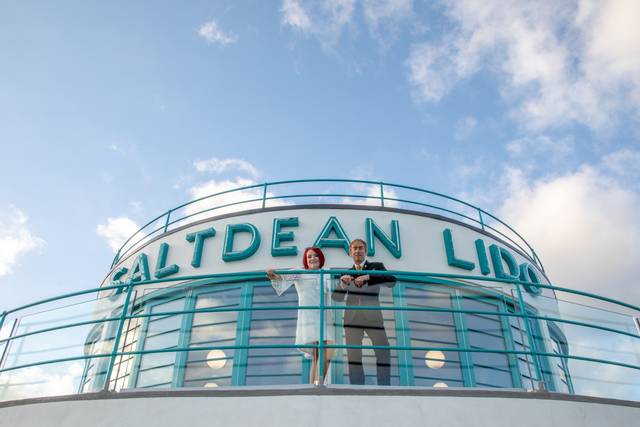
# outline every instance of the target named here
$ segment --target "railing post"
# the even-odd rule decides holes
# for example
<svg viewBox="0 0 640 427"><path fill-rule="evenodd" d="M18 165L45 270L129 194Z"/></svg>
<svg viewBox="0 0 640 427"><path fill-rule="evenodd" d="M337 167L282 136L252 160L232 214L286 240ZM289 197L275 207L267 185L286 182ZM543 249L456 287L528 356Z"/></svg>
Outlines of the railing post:
<svg viewBox="0 0 640 427"><path fill-rule="evenodd" d="M479 219L481 227L482 230L485 231L485 228L482 213L483 212L479 209L478 208Z"/></svg>
<svg viewBox="0 0 640 427"><path fill-rule="evenodd" d="M122 248L123 247L119 248L116 254L112 263L111 268L112 268L116 265L119 260L120 254L120 252Z"/></svg>
<svg viewBox="0 0 640 427"><path fill-rule="evenodd" d="M3 328L4 322L7 314L6 310L5 312L4 310L0 316L0 333L2 330L2 326Z"/></svg>
<svg viewBox="0 0 640 427"><path fill-rule="evenodd" d="M317 385L321 387L324 385L324 356L325 352L324 333L324 306L325 308L324 299L325 294L324 285L324 270L320 270L319 284L320 290L320 302L319 307L320 313L320 321L319 346L317 366L318 366Z"/></svg>
<svg viewBox="0 0 640 427"><path fill-rule="evenodd" d="M533 331L531 331L531 325L529 321L530 319L527 313L521 289L520 288L520 283L514 282L517 291L520 309L524 323L524 325L530 345L532 361L537 377L538 383L544 390L544 381L539 363L538 362L538 354L537 347Z"/></svg>
<svg viewBox="0 0 640 427"><path fill-rule="evenodd" d="M169 209L166 214L166 219L163 232L167 232L169 224L170 218L170 216L172 211L173 210Z"/></svg>
<svg viewBox="0 0 640 427"><path fill-rule="evenodd" d="M532 253L534 261L536 262L542 271L544 274L545 272L545 270L543 265L541 261L536 253L534 249L529 246L530 249Z"/></svg>
<svg viewBox="0 0 640 427"><path fill-rule="evenodd" d="M267 187L268 184L265 182L263 186L262 206L263 210L264 209L266 205Z"/></svg>
<svg viewBox="0 0 640 427"><path fill-rule="evenodd" d="M381 182L379 183L380 187L380 192L381 206L384 207L384 197L383 182Z"/></svg>
<svg viewBox="0 0 640 427"><path fill-rule="evenodd" d="M9 341L4 342L4 346L0 352L0 369L2 369L3 362L4 356L4 349L8 346L9 342ZM3 311L0 317L0 338L2 337L1 333L7 313L6 311Z"/></svg>
<svg viewBox="0 0 640 427"><path fill-rule="evenodd" d="M129 284L126 295L118 325L115 337L114 338L114 344L112 352L109 358L109 362L105 379L104 391L108 391L109 387L110 378L112 374L115 361L118 350L119 343L124 325L127 316L131 295L133 291L134 286L131 284Z"/></svg>

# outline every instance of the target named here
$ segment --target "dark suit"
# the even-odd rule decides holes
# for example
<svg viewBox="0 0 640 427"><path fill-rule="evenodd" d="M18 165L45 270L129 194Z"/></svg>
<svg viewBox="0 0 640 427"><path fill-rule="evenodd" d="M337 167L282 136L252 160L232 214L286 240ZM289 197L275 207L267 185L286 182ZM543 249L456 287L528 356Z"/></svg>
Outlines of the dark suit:
<svg viewBox="0 0 640 427"><path fill-rule="evenodd" d="M347 345L361 346L366 332L374 346L389 346L381 310L376 309L360 310L347 308L344 313L345 340ZM340 282L331 296L334 301L346 301L347 306L379 306L379 294L381 286L394 287L396 279L392 275L370 275L370 279L361 288L357 288L352 282L346 289L340 289ZM348 348L347 353L349 368L349 375L351 384L364 384L365 377L362 362L362 349L356 348ZM376 358L378 385L390 385L390 350L386 348L374 349ZM387 271L382 263L366 261L363 265L362 270ZM348 268L355 269L355 265Z"/></svg>

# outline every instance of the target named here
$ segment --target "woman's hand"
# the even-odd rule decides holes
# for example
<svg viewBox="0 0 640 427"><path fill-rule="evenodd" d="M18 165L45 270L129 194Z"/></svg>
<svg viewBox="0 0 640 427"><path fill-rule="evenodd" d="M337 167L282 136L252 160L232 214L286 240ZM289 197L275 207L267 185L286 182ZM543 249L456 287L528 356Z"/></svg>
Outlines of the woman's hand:
<svg viewBox="0 0 640 427"><path fill-rule="evenodd" d="M267 269L266 272L267 275L270 280L281 280L282 278L281 276L275 273L274 269Z"/></svg>

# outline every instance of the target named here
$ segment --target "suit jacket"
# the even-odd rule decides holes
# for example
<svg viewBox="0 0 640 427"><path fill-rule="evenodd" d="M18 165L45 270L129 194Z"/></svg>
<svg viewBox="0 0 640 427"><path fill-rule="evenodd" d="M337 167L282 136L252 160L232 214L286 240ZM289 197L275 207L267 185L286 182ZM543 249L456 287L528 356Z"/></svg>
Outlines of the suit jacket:
<svg viewBox="0 0 640 427"><path fill-rule="evenodd" d="M391 275L370 275L370 279L363 287L359 288L352 284L341 290L338 284L332 295L332 300L341 302L346 300L346 306L379 306L379 294L381 286L390 287L395 286L396 278ZM344 315L344 326L375 327L379 328L383 327L383 317L380 310L362 310L346 309ZM384 264L379 262L371 262L365 261L362 270L386 271ZM345 269L356 269L354 265Z"/></svg>

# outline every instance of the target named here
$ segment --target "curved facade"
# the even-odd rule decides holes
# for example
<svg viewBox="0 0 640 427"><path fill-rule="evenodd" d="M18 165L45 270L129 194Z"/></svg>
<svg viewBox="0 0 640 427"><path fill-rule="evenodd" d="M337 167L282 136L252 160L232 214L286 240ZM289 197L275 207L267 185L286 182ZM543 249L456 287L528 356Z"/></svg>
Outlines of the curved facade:
<svg viewBox="0 0 640 427"><path fill-rule="evenodd" d="M320 353L332 353L325 383L318 387L376 387L379 381L379 350L390 351L391 388L406 387L417 390L453 388L502 389L606 396L607 377L583 378L589 366L598 366L624 373L629 382L616 397L638 401L638 332L633 322L639 311L634 306L602 299L627 311L620 313L568 303L557 295L573 291L552 286L537 255L515 231L480 209L474 218L467 211L475 208L462 202L462 210L430 203L385 198L381 184L380 206L354 203L353 198L339 204L290 202L289 196L275 197L264 188L261 199L248 199L242 211L224 212L228 207L196 209L186 206L181 217L173 210L149 223L148 231L137 235L120 251L100 288L6 313L2 316L0 399L6 400L61 394L83 394L102 391L204 389L237 390L255 387L308 387L311 361L294 339L300 310L317 310L324 321L316 326L321 337L336 336L335 342L315 346ZM378 304L348 307L332 298L340 274L353 272L347 246L355 237L365 241L368 261L382 262L397 281L381 287ZM366 337L359 347L345 341L345 308L381 312L388 346L376 345ZM264 273L267 268L303 275L302 284L320 280L320 306L300 306L295 286L278 295ZM622 356L598 357L582 352L584 341L572 340L579 328L603 337L616 336L631 343ZM306 246L321 247L327 259L323 270L302 270L301 255ZM350 383L348 351L361 349L365 379L363 385ZM69 383L64 391L37 386L37 377L58 366L61 370L55 381ZM581 297L595 297L577 291Z"/></svg>

